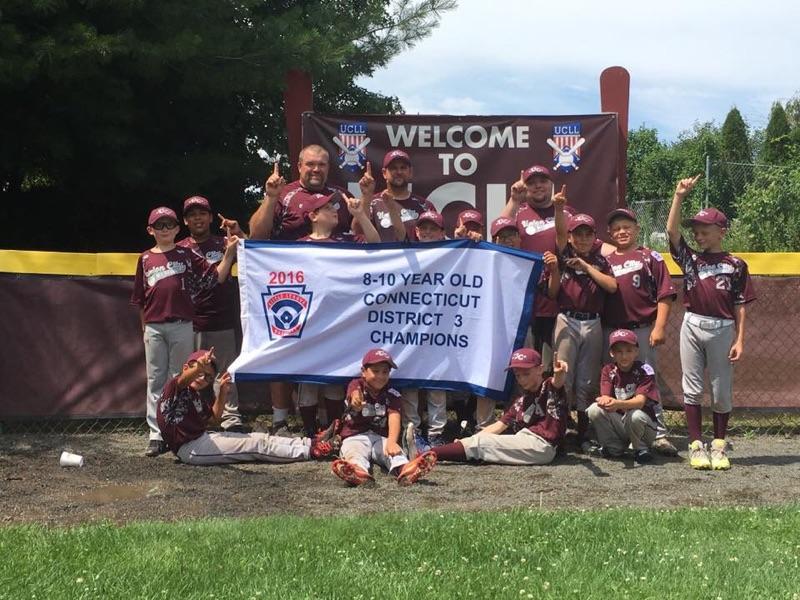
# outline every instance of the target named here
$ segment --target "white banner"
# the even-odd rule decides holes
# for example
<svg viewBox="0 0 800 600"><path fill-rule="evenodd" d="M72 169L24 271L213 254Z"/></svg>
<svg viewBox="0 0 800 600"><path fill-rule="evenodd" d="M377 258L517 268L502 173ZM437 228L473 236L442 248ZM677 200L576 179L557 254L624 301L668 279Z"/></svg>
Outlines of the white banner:
<svg viewBox="0 0 800 600"><path fill-rule="evenodd" d="M542 268L541 256L484 242L455 240L433 243L371 244L259 241L247 241L239 248L238 262L243 334L242 352L229 369L235 380L283 380L323 383L346 382L359 375L361 358L368 349L378 347L389 351L399 368L391 373L394 386L465 390L497 399L506 399L513 381L505 369L512 351L523 345L532 310L534 289Z"/></svg>

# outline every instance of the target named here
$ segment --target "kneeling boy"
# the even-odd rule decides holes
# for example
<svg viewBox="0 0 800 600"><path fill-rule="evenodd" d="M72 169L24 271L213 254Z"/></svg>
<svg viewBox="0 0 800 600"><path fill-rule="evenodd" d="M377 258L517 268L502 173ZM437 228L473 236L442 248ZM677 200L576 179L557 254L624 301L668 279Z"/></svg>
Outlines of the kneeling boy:
<svg viewBox="0 0 800 600"><path fill-rule="evenodd" d="M206 432L210 419L218 420L222 414L232 379L227 372L219 378L219 394L215 399L209 388L215 380L216 364L212 350L199 350L190 354L179 375L167 382L157 406L157 422L166 445L184 463L195 465L209 465L260 461L267 462L290 462L324 457L332 454L332 446L329 441L334 427L312 438L288 438L258 433Z"/></svg>
<svg viewBox="0 0 800 600"><path fill-rule="evenodd" d="M563 387L568 364L554 356L553 376L542 381L542 363L540 354L529 347L513 351L508 369L512 369L517 381L524 392L503 415L499 421L483 429L476 435L433 449L439 459L460 462L479 460L492 463L515 465L541 465L550 463L556 457L556 449L566 432L567 406Z"/></svg>
<svg viewBox="0 0 800 600"><path fill-rule="evenodd" d="M640 464L649 463L653 459L649 449L655 440L662 413L653 367L638 360L639 348L638 338L632 330L618 329L611 333L608 340L611 356L614 362L603 367L600 379L600 395L587 411L588 417L594 426L602 455L609 458L622 456L630 444L633 448L635 461Z"/></svg>

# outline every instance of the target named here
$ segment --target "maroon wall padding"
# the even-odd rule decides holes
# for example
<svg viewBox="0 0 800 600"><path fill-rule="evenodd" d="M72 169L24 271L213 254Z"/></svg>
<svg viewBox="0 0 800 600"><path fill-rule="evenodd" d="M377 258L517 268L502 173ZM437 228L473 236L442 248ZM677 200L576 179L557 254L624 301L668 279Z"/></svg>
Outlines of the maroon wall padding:
<svg viewBox="0 0 800 600"><path fill-rule="evenodd" d="M76 277L0 274L0 305L4 309L0 329L3 348L0 368L3 384L0 418L53 417L98 417L143 416L146 381L142 335L136 308L129 304L132 277ZM795 350L800 341L799 318L800 277L753 277L759 300L748 306L744 357L736 371L734 406L782 409L800 409L800 377ZM678 302L669 321L666 345L661 348L659 356L660 383L665 406L679 408L681 400L678 336L683 309ZM239 387L243 412L264 412L269 408L267 384L252 382ZM681 279L674 278L677 287Z"/></svg>

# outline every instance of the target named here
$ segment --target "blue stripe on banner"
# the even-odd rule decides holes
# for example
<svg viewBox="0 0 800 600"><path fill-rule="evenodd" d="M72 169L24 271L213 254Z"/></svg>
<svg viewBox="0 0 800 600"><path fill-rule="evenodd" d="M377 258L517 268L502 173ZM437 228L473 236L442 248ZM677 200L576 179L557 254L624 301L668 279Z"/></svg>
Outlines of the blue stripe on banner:
<svg viewBox="0 0 800 600"><path fill-rule="evenodd" d="M413 379L390 378L390 386L399 389L409 388L430 389L439 389L451 391L465 391L503 402L507 400L510 393L510 388L503 392L463 382L449 381L432 381ZM237 372L235 377L236 382L281 381L304 383L331 384L340 384L347 385L350 381L359 376L346 377L288 374L270 374Z"/></svg>
<svg viewBox="0 0 800 600"><path fill-rule="evenodd" d="M536 286L539 281L543 267L543 262L540 255L536 254L537 259L526 286L525 299L515 342L515 346L513 350L523 347L525 343L525 339L532 319L534 302L536 290ZM509 371L507 376L504 390L504 394L507 399L510 396L514 383L513 371Z"/></svg>

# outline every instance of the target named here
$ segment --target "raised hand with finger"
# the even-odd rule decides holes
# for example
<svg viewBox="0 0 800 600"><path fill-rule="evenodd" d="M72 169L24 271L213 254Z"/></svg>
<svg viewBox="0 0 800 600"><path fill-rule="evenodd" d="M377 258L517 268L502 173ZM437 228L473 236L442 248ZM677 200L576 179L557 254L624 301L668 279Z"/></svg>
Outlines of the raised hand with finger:
<svg viewBox="0 0 800 600"><path fill-rule="evenodd" d="M361 193L362 202L363 202L365 206L369 206L374 196L376 184L375 180L372 174L371 165L370 161L367 161L364 173L358 182Z"/></svg>
<svg viewBox="0 0 800 600"><path fill-rule="evenodd" d="M553 352L553 374L552 383L553 387L558 388L563 387L569 368L566 362L558 358L558 352Z"/></svg>
<svg viewBox="0 0 800 600"><path fill-rule="evenodd" d="M692 178L686 178L679 180L676 186L675 193L678 196L682 198L689 194L693 189L699 180L702 176L702 174L699 174Z"/></svg>
<svg viewBox="0 0 800 600"><path fill-rule="evenodd" d="M216 216L218 216L220 220L220 229L226 231L226 238L232 235L237 236L242 238L246 237L237 220L229 219L224 216L220 213Z"/></svg>
<svg viewBox="0 0 800 600"><path fill-rule="evenodd" d="M524 170L520 170L520 178L512 185L511 190L511 199L513 202L521 204L525 201L527 194L527 186L524 179Z"/></svg>
<svg viewBox="0 0 800 600"><path fill-rule="evenodd" d="M556 208L562 209L566 206L567 202L566 190L566 186L567 185L563 184L560 191L553 196L553 202Z"/></svg>
<svg viewBox="0 0 800 600"><path fill-rule="evenodd" d="M273 171L265 182L264 192L265 190L265 197L272 200L277 199L286 183L285 179L281 176L278 161L274 161Z"/></svg>

